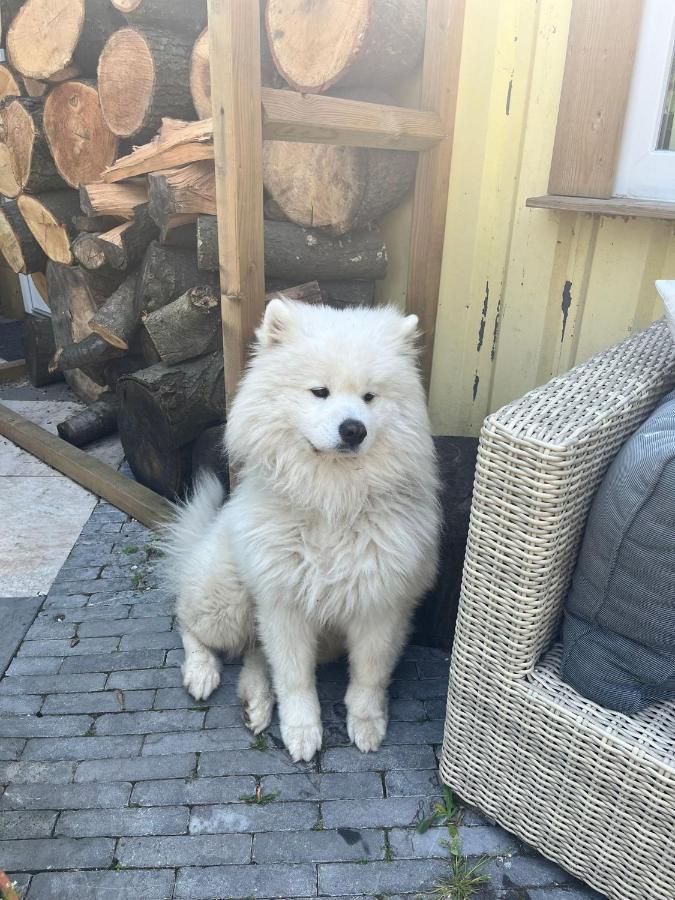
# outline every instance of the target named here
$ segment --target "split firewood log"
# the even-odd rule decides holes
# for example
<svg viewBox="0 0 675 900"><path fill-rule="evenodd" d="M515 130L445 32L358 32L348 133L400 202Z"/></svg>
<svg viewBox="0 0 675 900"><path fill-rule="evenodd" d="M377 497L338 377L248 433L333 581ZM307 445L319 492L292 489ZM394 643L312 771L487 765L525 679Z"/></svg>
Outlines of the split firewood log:
<svg viewBox="0 0 675 900"><path fill-rule="evenodd" d="M156 310L179 297L189 289L199 285L217 285L218 279L216 274L198 270L196 257L193 252L178 248L163 246L154 241L149 246L139 272L136 295L136 303L139 314Z"/></svg>
<svg viewBox="0 0 675 900"><path fill-rule="evenodd" d="M333 307L340 308L351 306L370 306L374 305L376 281L372 280L328 280L322 279L317 282L319 290L319 296L316 302L320 302ZM281 294L288 295L289 287L293 283L288 279L266 278L266 291Z"/></svg>
<svg viewBox="0 0 675 900"><path fill-rule="evenodd" d="M73 219L73 224L77 232L84 232L100 234L110 230L120 224L123 220L118 217L110 216L89 216L83 213L78 213Z"/></svg>
<svg viewBox="0 0 675 900"><path fill-rule="evenodd" d="M183 165L200 160L214 158L213 133L212 119L196 122L183 122L164 118L161 131L156 139L135 149L129 154L120 158L102 174L102 180L111 183L122 181L129 178Z"/></svg>
<svg viewBox="0 0 675 900"><path fill-rule="evenodd" d="M89 270L94 270L99 269L106 265L106 259L104 251L99 242L97 233L85 232L81 232L74 240L71 245L71 251L75 259L80 265Z"/></svg>
<svg viewBox="0 0 675 900"><path fill-rule="evenodd" d="M30 274L44 271L46 264L46 256L42 248L29 228L19 210L15 200L8 200L0 206L0 250L10 268L18 274Z"/></svg>
<svg viewBox="0 0 675 900"><path fill-rule="evenodd" d="M118 139L108 128L103 119L97 88L92 81L72 80L59 85L50 92L44 104L44 132L58 172L67 184L75 188L97 180L104 169L113 163L117 155Z"/></svg>
<svg viewBox="0 0 675 900"><path fill-rule="evenodd" d="M98 86L104 118L111 131L120 137L141 139L153 135L157 130L163 117L188 118L193 110L189 86L189 70L192 39L178 33L152 28L126 27L113 34L102 51L98 67Z"/></svg>
<svg viewBox="0 0 675 900"><path fill-rule="evenodd" d="M57 430L60 437L75 446L81 447L116 431L119 401L115 394L109 391L104 393L95 401L85 409L79 412L57 425Z"/></svg>
<svg viewBox="0 0 675 900"><path fill-rule="evenodd" d="M19 10L8 29L6 47L11 65L23 75L33 79L45 80L68 67L74 66L80 73L91 75L95 73L97 62L104 44L111 33L124 22L108 0L26 0Z"/></svg>
<svg viewBox="0 0 675 900"><path fill-rule="evenodd" d="M219 291L215 287L204 285L192 288L176 300L155 311L144 316L143 324L161 360L170 365L222 349L222 339Z"/></svg>
<svg viewBox="0 0 675 900"><path fill-rule="evenodd" d="M89 321L90 328L112 346L122 350L128 350L131 342L140 325L140 315L135 302L137 279L137 274L133 273L106 300Z"/></svg>
<svg viewBox="0 0 675 900"><path fill-rule="evenodd" d="M76 234L72 220L77 213L79 206L77 192L69 189L46 193L39 196L21 195L17 201L19 210L27 225L44 252L50 260L67 265L73 264L73 257L70 246Z"/></svg>
<svg viewBox="0 0 675 900"><path fill-rule="evenodd" d="M0 190L5 196L16 197L20 192L39 193L61 189L65 184L54 163L43 129L43 100L34 98L22 97L20 98L7 98L0 112L0 120L9 167L9 171L3 171Z"/></svg>
<svg viewBox="0 0 675 900"><path fill-rule="evenodd" d="M216 198L215 169L212 161L205 160L191 163L180 168L148 174L149 204L150 215L157 225L164 229L177 216L207 214L216 215Z"/></svg>
<svg viewBox="0 0 675 900"><path fill-rule="evenodd" d="M17 78L7 64L3 63L0 66L0 102L9 96L18 97L23 93L19 85ZM0 13L4 17L4 6Z"/></svg>
<svg viewBox="0 0 675 900"><path fill-rule="evenodd" d="M368 229L338 237L316 230L306 229L289 222L265 221L264 226L265 250L265 272L268 277L299 281L306 278L329 279L379 279L385 277L387 269L387 251L380 232L376 229ZM218 245L216 216L200 216L197 223L197 257L199 268L207 270L218 270Z"/></svg>
<svg viewBox="0 0 675 900"><path fill-rule="evenodd" d="M144 27L161 28L175 31L182 35L189 34L193 36L199 33L205 26L207 19L207 5L206 0L182 0L172 4L168 10L166 0L111 0L113 6L130 24Z"/></svg>
<svg viewBox="0 0 675 900"><path fill-rule="evenodd" d="M26 314L23 323L23 342L27 376L30 383L36 387L41 387L54 382L64 380L61 372L49 372L49 365L56 351L55 341L51 318L47 315L39 313Z"/></svg>
<svg viewBox="0 0 675 900"><path fill-rule="evenodd" d="M266 17L267 35L272 56L281 75L295 90L306 93L321 93L337 83L356 85L386 85L407 76L419 63L423 49L426 21L426 0L361 0L357 3L346 3L342 0L324 0L320 3L308 3L303 0L267 0Z"/></svg>
<svg viewBox="0 0 675 900"><path fill-rule="evenodd" d="M137 208L148 201L148 194L147 183L144 178L142 181L131 181L120 184L110 184L99 182L80 186L80 203L82 211L89 216L113 216L120 219L129 220L133 219Z"/></svg>
<svg viewBox="0 0 675 900"><path fill-rule="evenodd" d="M51 371L59 370L63 372L79 369L88 370L97 369L110 360L120 356L125 352L111 345L97 334L92 333L78 342L69 344L56 352L50 366ZM101 383L106 384L99 373L98 376L92 376Z"/></svg>
<svg viewBox="0 0 675 900"><path fill-rule="evenodd" d="M131 221L123 223L98 235L98 242L104 254L107 264L112 267L124 271L128 271L141 261L150 243L158 237L159 230L156 224L150 216L148 206L144 204L136 208L134 217Z"/></svg>

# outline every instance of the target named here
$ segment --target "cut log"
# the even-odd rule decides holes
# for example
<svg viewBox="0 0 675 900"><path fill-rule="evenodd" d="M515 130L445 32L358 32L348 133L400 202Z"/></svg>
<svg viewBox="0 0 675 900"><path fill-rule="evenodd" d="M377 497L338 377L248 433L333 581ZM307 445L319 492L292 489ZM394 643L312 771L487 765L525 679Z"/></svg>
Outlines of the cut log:
<svg viewBox="0 0 675 900"><path fill-rule="evenodd" d="M117 160L115 164L105 171L102 176L103 181L112 183L122 181L131 177L183 165L200 160L214 158L213 135L212 120L187 123L164 119L159 138L137 148L131 153ZM167 123L174 123L167 128Z"/></svg>
<svg viewBox="0 0 675 900"><path fill-rule="evenodd" d="M55 73L47 79L47 84L59 84L66 81L77 79L81 74L80 69L76 66L71 65Z"/></svg>
<svg viewBox="0 0 675 900"><path fill-rule="evenodd" d="M21 190L28 193L39 193L64 188L64 182L56 168L43 129L43 103L41 99L29 98L15 98L6 102L2 109L0 116L4 133L4 139L10 155L10 162L16 182Z"/></svg>
<svg viewBox="0 0 675 900"><path fill-rule="evenodd" d="M299 281L306 278L329 279L379 279L385 277L387 269L387 251L380 232L375 229L368 229L337 237L315 230L306 229L289 222L264 221L265 250L265 271L267 277ZM197 257L199 268L207 270L218 270L217 218L210 216L200 216L197 225Z"/></svg>
<svg viewBox="0 0 675 900"><path fill-rule="evenodd" d="M0 101L11 96L17 97L21 95L22 91L16 78L9 66L4 63L0 65ZM0 11L4 15L4 5Z"/></svg>
<svg viewBox="0 0 675 900"><path fill-rule="evenodd" d="M6 47L6 39L8 30L20 8L23 4L24 0L3 0L0 4L0 46Z"/></svg>
<svg viewBox="0 0 675 900"><path fill-rule="evenodd" d="M207 214L216 215L216 193L214 164L210 161L199 161L177 169L171 169L148 175L150 216L164 230L175 216Z"/></svg>
<svg viewBox="0 0 675 900"><path fill-rule="evenodd" d="M106 265L106 258L105 253L98 240L99 235L95 233L83 232L77 236L71 245L71 251L76 261L87 269L92 270L99 269Z"/></svg>
<svg viewBox="0 0 675 900"><path fill-rule="evenodd" d="M65 82L52 90L45 101L44 112L44 131L56 168L66 183L75 188L97 180L104 169L113 163L117 155L118 139L107 127L103 119L97 90L92 82L79 80Z"/></svg>
<svg viewBox="0 0 675 900"><path fill-rule="evenodd" d="M166 496L175 496L183 490L191 468L191 442L209 427L223 422L225 409L223 361L222 353L216 353L171 367L161 363L121 379L116 390L120 398L119 431L126 457L138 481Z"/></svg>
<svg viewBox="0 0 675 900"><path fill-rule="evenodd" d="M38 80L47 79L67 67L74 66L82 73L90 75L96 71L96 64L106 39L123 21L108 0L26 0L13 21L8 31L6 46L12 66L23 75Z"/></svg>
<svg viewBox="0 0 675 900"><path fill-rule="evenodd" d="M375 280L323 280L316 282L318 290L318 298L314 301L338 308L343 308L349 306L372 306L375 298ZM288 279L280 279L268 278L266 282L267 297L272 293L291 296L294 289Z"/></svg>
<svg viewBox="0 0 675 900"><path fill-rule="evenodd" d="M30 274L44 271L46 264L46 255L25 222L18 208L16 201L10 200L0 205L0 250L10 268L17 274Z"/></svg>
<svg viewBox="0 0 675 900"><path fill-rule="evenodd" d="M140 316L135 303L137 275L133 274L127 278L107 300L90 320L89 325L93 331L115 348L127 350L132 339L139 327Z"/></svg>
<svg viewBox="0 0 675 900"><path fill-rule="evenodd" d="M70 245L76 234L72 222L78 210L78 193L69 189L43 194L38 197L23 195L18 199L18 208L33 235L49 259L69 266L74 261Z"/></svg>
<svg viewBox="0 0 675 900"><path fill-rule="evenodd" d="M192 474L193 480L200 472L207 471L217 475L224 487L226 494L229 494L229 466L228 459L224 444L224 428L220 425L206 429L195 441L192 445L191 452Z"/></svg>
<svg viewBox="0 0 675 900"><path fill-rule="evenodd" d="M0 193L6 197L11 198L17 198L21 191L21 187L17 180L14 170L12 155L10 150L6 143L0 141Z"/></svg>
<svg viewBox="0 0 675 900"><path fill-rule="evenodd" d="M153 343L161 360L168 364L172 364L213 352L222 347L222 341L220 307L220 296L215 287L201 286L190 289L176 300L144 317L143 324Z"/></svg>
<svg viewBox="0 0 675 900"><path fill-rule="evenodd" d="M160 243L168 246L189 249L195 251L197 239L197 216L187 216L185 217L175 217L171 219L168 225L160 230Z"/></svg>
<svg viewBox="0 0 675 900"><path fill-rule="evenodd" d="M99 235L98 239L108 265L122 271L127 271L134 267L143 257L149 244L158 237L159 231L155 223L151 218L146 205L142 205L136 209L135 218Z"/></svg>
<svg viewBox="0 0 675 900"><path fill-rule="evenodd" d="M68 344L56 351L50 367L52 371L59 370L63 372L74 369L97 370L106 362L119 356L124 355L124 351L111 345L97 334L91 333L79 342ZM95 381L102 376L92 374Z"/></svg>
<svg viewBox="0 0 675 900"><path fill-rule="evenodd" d="M129 220L133 219L137 208L148 201L147 183L143 180L118 184L94 183L80 186L80 203L82 211L89 216L112 216L122 219Z"/></svg>
<svg viewBox="0 0 675 900"><path fill-rule="evenodd" d="M49 301L46 276L45 272L35 272L30 275L30 277L40 297L49 308Z"/></svg>
<svg viewBox="0 0 675 900"><path fill-rule="evenodd" d="M125 376L147 367L150 364L140 355L126 355L107 362L103 367L103 376L105 383L111 390L115 390L118 381ZM153 359L153 363L159 361Z"/></svg>
<svg viewBox="0 0 675 900"><path fill-rule="evenodd" d="M110 216L88 216L83 213L76 215L73 219L73 224L77 232L85 232L98 234L111 230L121 223L122 220L118 217Z"/></svg>
<svg viewBox="0 0 675 900"><path fill-rule="evenodd" d="M198 269L195 254L186 250L163 246L153 241L149 246L140 270L137 287L136 302L139 312L152 312L178 298L190 288L200 285L217 285L219 279L213 274L208 274Z"/></svg>
<svg viewBox="0 0 675 900"><path fill-rule="evenodd" d="M25 94L30 97L35 98L40 98L44 96L50 88L50 84L49 83L32 79L26 76L21 76L23 82Z"/></svg>
<svg viewBox="0 0 675 900"><path fill-rule="evenodd" d="M180 0L172 3L168 9L166 0L111 0L113 6L131 24L146 27L169 29L183 35L196 35L205 27L207 19L207 5L206 0Z"/></svg>
<svg viewBox="0 0 675 900"><path fill-rule="evenodd" d="M272 56L281 75L295 90L305 93L320 93L337 83L347 84L386 85L406 77L419 63L423 48L426 20L426 0L357 0L353 3L342 0L322 0L318 3L301 0L268 0L266 12L267 34Z"/></svg>
<svg viewBox="0 0 675 900"><path fill-rule="evenodd" d="M105 392L97 400L85 409L57 425L57 430L60 437L75 446L81 447L115 432L117 427L117 417L119 406L119 399L111 392Z"/></svg>
<svg viewBox="0 0 675 900"><path fill-rule="evenodd" d="M98 83L103 115L111 131L121 137L148 137L153 135L160 126L162 117L188 118L193 110L189 87L189 75L191 40L183 35L158 29L122 28L113 34L102 51L98 68Z"/></svg>
<svg viewBox="0 0 675 900"><path fill-rule="evenodd" d="M23 342L27 376L30 383L36 387L42 387L46 385L63 379L63 375L59 372L53 373L49 371L49 365L56 351L54 335L51 318L47 315L34 313L26 315L23 321Z"/></svg>

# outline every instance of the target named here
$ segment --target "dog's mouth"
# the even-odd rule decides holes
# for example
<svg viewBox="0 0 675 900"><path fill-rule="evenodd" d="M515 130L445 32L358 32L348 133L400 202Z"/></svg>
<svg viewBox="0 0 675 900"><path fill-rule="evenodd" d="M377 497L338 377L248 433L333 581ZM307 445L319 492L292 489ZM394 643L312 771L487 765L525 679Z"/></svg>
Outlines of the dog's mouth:
<svg viewBox="0 0 675 900"><path fill-rule="evenodd" d="M312 442L308 440L308 444L315 454L320 455L327 453L334 452L342 456L355 457L359 454L359 447L351 447L347 444L341 443L334 447L327 450L322 450L316 447Z"/></svg>

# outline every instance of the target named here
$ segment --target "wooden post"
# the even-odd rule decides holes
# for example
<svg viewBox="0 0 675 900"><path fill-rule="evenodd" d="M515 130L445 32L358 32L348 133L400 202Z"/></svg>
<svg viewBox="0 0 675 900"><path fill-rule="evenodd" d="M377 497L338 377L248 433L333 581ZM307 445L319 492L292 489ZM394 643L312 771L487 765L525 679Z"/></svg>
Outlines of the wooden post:
<svg viewBox="0 0 675 900"><path fill-rule="evenodd" d="M423 336L422 373L427 390L430 380L448 198L449 180L461 52L465 0L428 0L421 98L421 109L437 113L444 127L445 138L434 147L419 154L413 206L407 294L408 312L418 315Z"/></svg>
<svg viewBox="0 0 675 900"><path fill-rule="evenodd" d="M209 33L219 246L222 316L225 367L226 405L230 404L246 361L249 346L264 311L265 298L262 177L262 138L259 5L249 0L209 0Z"/></svg>

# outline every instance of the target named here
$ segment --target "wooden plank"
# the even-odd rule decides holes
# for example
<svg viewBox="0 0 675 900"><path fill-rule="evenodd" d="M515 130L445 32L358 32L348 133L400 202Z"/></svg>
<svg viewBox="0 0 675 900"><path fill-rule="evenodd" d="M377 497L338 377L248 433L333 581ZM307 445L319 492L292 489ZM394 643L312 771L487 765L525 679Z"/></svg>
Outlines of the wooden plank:
<svg viewBox="0 0 675 900"><path fill-rule="evenodd" d="M675 203L650 200L641 200L629 198L612 197L605 199L597 198L555 195L546 195L527 198L526 203L528 207L597 214L607 216L636 217L644 217L669 220L675 220Z"/></svg>
<svg viewBox="0 0 675 900"><path fill-rule="evenodd" d="M618 4L613 0L573 0L566 60L548 188L548 194L611 198L638 37L643 5L642 0L626 0Z"/></svg>
<svg viewBox="0 0 675 900"><path fill-rule="evenodd" d="M265 301L262 172L262 143L259 5L248 0L209 0L210 55L216 176L222 316L225 368L226 402L229 406L246 362L249 346L263 314Z"/></svg>
<svg viewBox="0 0 675 900"><path fill-rule="evenodd" d="M413 207L408 282L408 312L418 315L424 343L420 363L425 386L429 386L442 262L455 114L456 110L465 4L463 0L429 0L427 7L427 21L420 107L436 113L440 117L445 133L444 139L434 147L421 153L418 164Z"/></svg>
<svg viewBox="0 0 675 900"><path fill-rule="evenodd" d="M84 487L130 515L148 527L155 528L172 517L172 506L167 500L149 489L122 475L113 468L73 446L0 403L0 434Z"/></svg>
<svg viewBox="0 0 675 900"><path fill-rule="evenodd" d="M270 140L309 142L417 151L431 148L445 137L446 130L439 116L434 112L364 102L311 94L304 95L293 91L266 88L262 90L263 137Z"/></svg>
<svg viewBox="0 0 675 900"><path fill-rule="evenodd" d="M26 364L24 359L5 362L0 362L0 384L5 384L26 377Z"/></svg>

